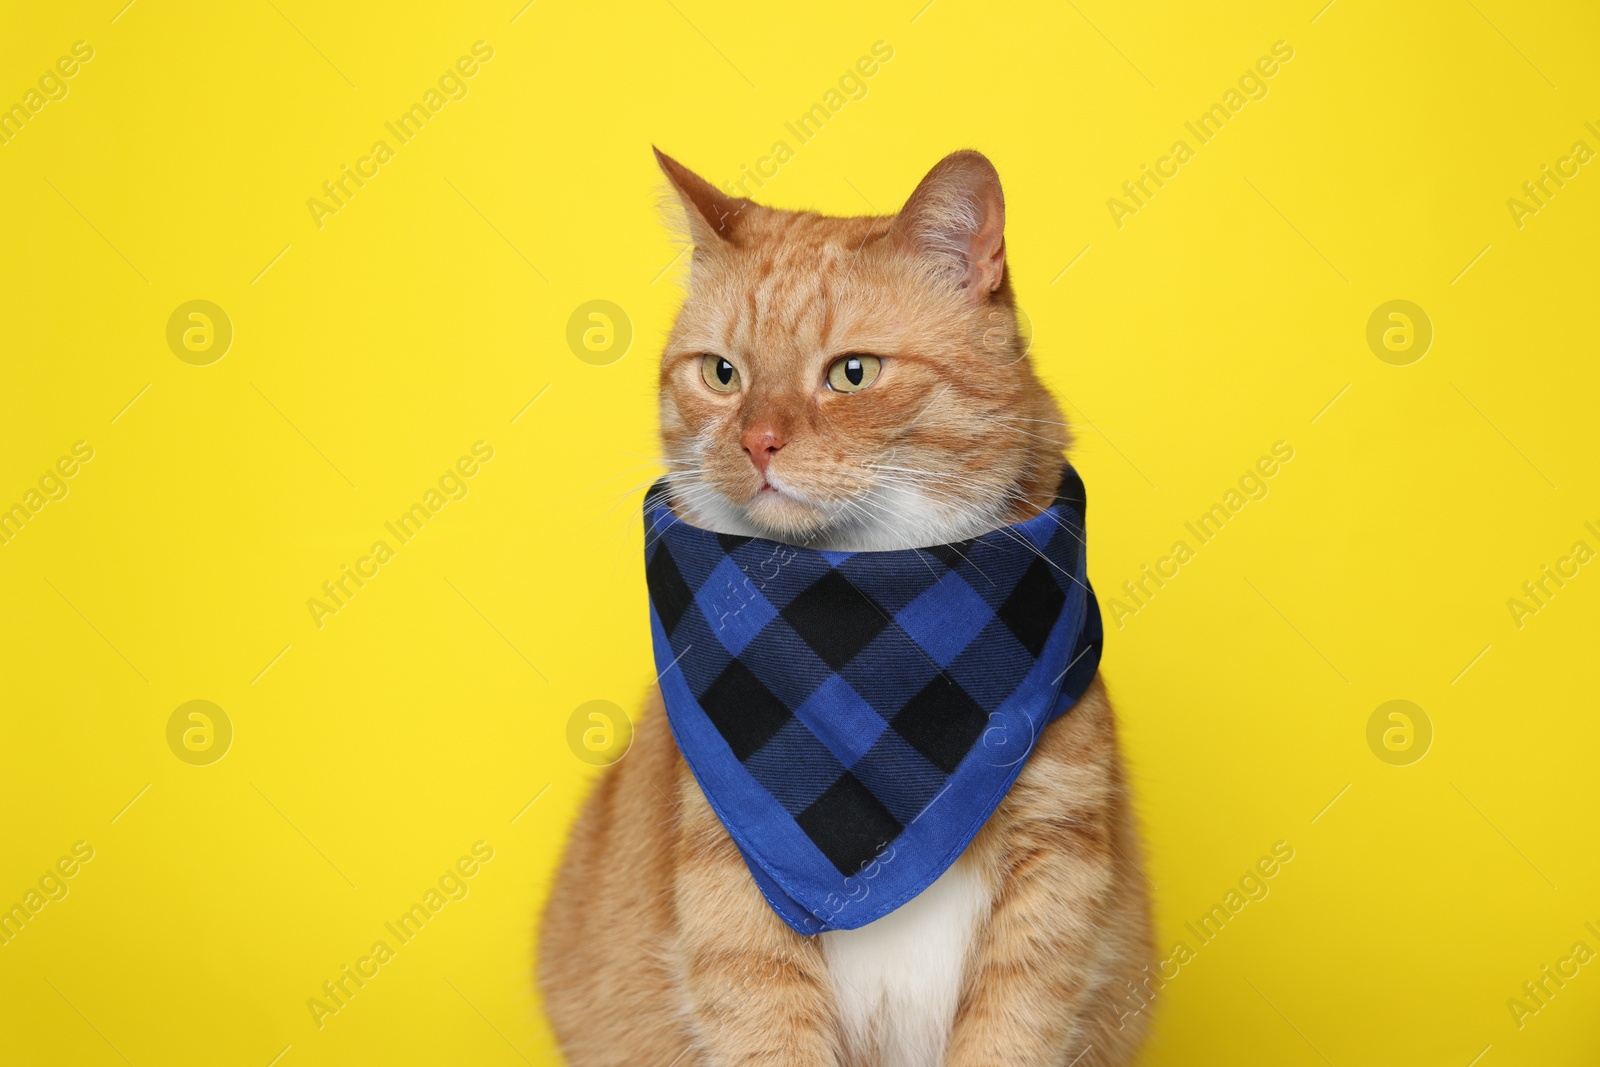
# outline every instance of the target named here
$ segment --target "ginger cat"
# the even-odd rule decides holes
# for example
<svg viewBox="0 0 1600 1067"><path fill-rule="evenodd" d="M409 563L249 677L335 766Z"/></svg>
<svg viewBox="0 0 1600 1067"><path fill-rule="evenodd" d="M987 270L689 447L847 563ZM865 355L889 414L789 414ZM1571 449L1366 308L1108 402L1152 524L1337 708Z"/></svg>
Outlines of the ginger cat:
<svg viewBox="0 0 1600 1067"><path fill-rule="evenodd" d="M772 1067L1107 1067L1132 1063L1148 1021L1127 996L1153 958L1149 911L1113 713L1099 678L1071 710L1045 728L1010 792L962 857L924 892L888 916L860 928L802 937L772 912L677 749L655 692L638 720L632 750L603 776L577 821L543 918L537 970L547 1012L573 1066ZM843 218L772 209L726 195L661 152L656 156L683 205L694 250L687 297L665 347L660 374L660 424L675 512L699 527L836 550L887 550L950 543L1032 517L1052 504L1068 439L1057 405L1036 377L1019 335L1005 255L1003 199L997 172L983 155L963 150L936 164L896 216ZM847 358L868 355L874 381L856 391L829 388Z"/></svg>

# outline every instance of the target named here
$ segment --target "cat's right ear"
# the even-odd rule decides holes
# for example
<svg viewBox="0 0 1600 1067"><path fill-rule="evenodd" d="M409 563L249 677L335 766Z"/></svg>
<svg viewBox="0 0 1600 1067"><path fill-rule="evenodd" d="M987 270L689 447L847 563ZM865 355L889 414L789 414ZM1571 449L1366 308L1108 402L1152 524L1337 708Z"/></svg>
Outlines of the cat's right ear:
<svg viewBox="0 0 1600 1067"><path fill-rule="evenodd" d="M980 305L1005 283L1004 200L997 171L988 158L973 150L962 150L945 157L923 179L895 219L894 226L916 253L930 260L968 294L969 299Z"/></svg>
<svg viewBox="0 0 1600 1067"><path fill-rule="evenodd" d="M731 196L718 190L709 182L658 149L652 146L657 162L672 185L685 210L695 248L708 251L720 242L734 243L741 214L754 206L751 201Z"/></svg>

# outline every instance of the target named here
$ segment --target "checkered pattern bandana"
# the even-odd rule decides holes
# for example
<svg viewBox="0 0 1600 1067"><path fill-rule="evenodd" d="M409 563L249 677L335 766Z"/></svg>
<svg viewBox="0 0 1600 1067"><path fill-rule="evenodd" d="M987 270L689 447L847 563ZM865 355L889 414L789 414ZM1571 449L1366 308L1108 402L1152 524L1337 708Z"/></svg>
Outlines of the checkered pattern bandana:
<svg viewBox="0 0 1600 1067"><path fill-rule="evenodd" d="M759 539L711 533L675 519L663 481L645 498L646 561L654 650L665 707L678 745L769 903L790 926L804 934L859 927L898 908L932 883L964 850L1009 789L1042 729L1079 699L1096 672L1102 638L1099 610L1087 578L1083 483L1069 465L1053 507L1037 517L963 542L923 549L873 552L825 552Z"/></svg>

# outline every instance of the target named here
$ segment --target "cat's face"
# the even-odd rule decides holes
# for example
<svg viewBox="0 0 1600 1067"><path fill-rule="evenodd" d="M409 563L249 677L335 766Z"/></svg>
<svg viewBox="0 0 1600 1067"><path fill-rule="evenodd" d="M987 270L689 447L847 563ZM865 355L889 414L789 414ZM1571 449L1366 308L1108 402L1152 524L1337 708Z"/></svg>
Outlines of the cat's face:
<svg viewBox="0 0 1600 1067"><path fill-rule="evenodd" d="M838 549L862 550L930 545L971 536L1029 516L1050 504L1067 438L1057 408L1033 374L1020 338L1004 260L1003 203L993 167L977 153L958 153L938 164L896 216L839 218L770 209L725 195L663 155L660 161L684 204L695 249L686 300L668 340L661 367L661 429L674 500L684 519L710 529Z"/></svg>

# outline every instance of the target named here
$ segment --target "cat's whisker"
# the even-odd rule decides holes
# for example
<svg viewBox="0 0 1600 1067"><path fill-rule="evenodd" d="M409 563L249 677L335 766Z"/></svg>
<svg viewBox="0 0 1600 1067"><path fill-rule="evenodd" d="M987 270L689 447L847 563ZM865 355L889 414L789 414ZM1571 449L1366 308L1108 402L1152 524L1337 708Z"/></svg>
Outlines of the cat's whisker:
<svg viewBox="0 0 1600 1067"><path fill-rule="evenodd" d="M1007 430L1058 446L1062 444L1061 440L1040 435L1013 425L999 418L979 414L975 416L984 421L1001 427Z"/></svg>
<svg viewBox="0 0 1600 1067"><path fill-rule="evenodd" d="M699 474L710 473L709 470L669 470L663 471L658 470L643 481L621 492L620 496L624 499L636 492L640 486L652 484L656 481L671 474ZM627 471L621 471L606 480L611 481L637 471L641 467L656 466L653 464L641 464ZM603 483L598 483L575 494L575 498L589 494L600 488Z"/></svg>
<svg viewBox="0 0 1600 1067"><path fill-rule="evenodd" d="M1058 426L1070 429L1074 428L1072 424L1062 421L1032 418L1028 418L1014 415L1006 415L1005 418L1011 421L1016 421L1038 423Z"/></svg>
<svg viewBox="0 0 1600 1067"><path fill-rule="evenodd" d="M1075 576L1062 568L1052 560L1030 540L1024 535L1006 526L997 528L994 532L1004 534L1028 549L1041 560L1084 590L1089 593L1089 587Z"/></svg>

